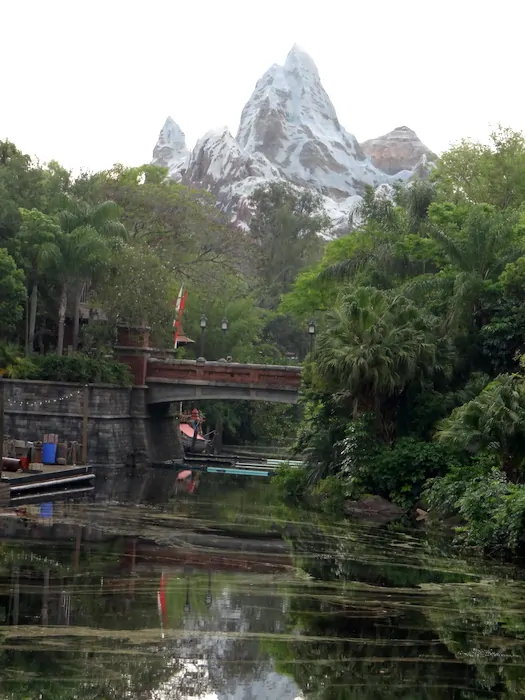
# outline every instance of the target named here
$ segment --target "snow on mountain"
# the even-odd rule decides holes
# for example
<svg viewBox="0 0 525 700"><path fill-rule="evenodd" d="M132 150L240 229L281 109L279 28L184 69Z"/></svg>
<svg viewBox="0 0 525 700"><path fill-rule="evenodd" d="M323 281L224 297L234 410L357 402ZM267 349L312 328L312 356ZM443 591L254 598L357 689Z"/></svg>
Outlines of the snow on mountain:
<svg viewBox="0 0 525 700"><path fill-rule="evenodd" d="M365 185L377 187L410 178L422 155L432 155L413 132L405 134L402 129L364 144L365 148L340 125L334 106L322 85L316 65L306 52L294 44L283 66L275 64L260 78L242 112L238 131L235 139L226 127L208 133L199 140L192 151L188 153L183 132L171 118L166 121L154 150L153 162L168 168L171 176L181 182L205 189L214 194L221 209L231 214L234 221L248 220L247 199L257 187L273 181L286 181L296 186L313 188L322 195L327 212L336 225L344 222L360 201ZM393 156L388 156L388 148L393 149ZM372 155L367 152L373 142ZM387 161L388 171L383 167Z"/></svg>
<svg viewBox="0 0 525 700"><path fill-rule="evenodd" d="M177 176L178 170L186 158L189 154L186 144L185 135L180 128L172 118L168 117L160 132L158 140L153 152L152 164L168 167L170 174Z"/></svg>
<svg viewBox="0 0 525 700"><path fill-rule="evenodd" d="M288 55L284 66L273 65L258 82L250 99L242 112L237 141L249 152L260 152L276 165L284 177L297 185L315 187L336 201L342 200L362 189L362 184L378 185L384 177L367 159L354 136L346 132L340 125L333 105L323 87L316 67L311 58L295 45Z"/></svg>

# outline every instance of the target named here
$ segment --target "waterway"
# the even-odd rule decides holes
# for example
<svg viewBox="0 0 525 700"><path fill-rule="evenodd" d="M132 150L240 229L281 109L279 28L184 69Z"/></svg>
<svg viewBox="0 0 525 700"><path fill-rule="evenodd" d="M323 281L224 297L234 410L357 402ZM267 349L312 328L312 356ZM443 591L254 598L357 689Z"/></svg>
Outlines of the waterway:
<svg viewBox="0 0 525 700"><path fill-rule="evenodd" d="M261 479L204 475L194 492L177 491L170 473L157 476L145 491L143 475L129 477L119 495L104 493L94 502L33 507L0 515L0 700L172 700L369 700L381 698L442 700L522 697L525 693L525 570L456 554L448 544L413 528L363 526L276 506L270 489Z"/></svg>

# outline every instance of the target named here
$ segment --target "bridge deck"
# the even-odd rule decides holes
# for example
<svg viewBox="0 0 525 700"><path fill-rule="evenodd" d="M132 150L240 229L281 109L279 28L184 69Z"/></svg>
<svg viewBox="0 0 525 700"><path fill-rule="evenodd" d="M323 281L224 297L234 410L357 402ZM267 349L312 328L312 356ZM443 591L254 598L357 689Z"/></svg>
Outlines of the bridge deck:
<svg viewBox="0 0 525 700"><path fill-rule="evenodd" d="M149 389L148 397L149 403L163 403L175 401L197 399L237 399L271 401L285 403L296 403L298 398L301 368L296 366L246 364L222 362L204 362L196 361L151 359L148 361L146 383Z"/></svg>

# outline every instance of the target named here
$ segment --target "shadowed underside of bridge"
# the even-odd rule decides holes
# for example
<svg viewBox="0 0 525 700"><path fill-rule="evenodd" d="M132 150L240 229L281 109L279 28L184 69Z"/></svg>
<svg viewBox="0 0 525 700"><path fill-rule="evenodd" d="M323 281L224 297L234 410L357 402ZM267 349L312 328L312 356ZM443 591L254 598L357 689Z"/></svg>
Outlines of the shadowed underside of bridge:
<svg viewBox="0 0 525 700"><path fill-rule="evenodd" d="M146 381L148 388L148 403L153 404L200 399L265 401L292 404L297 403L300 384L300 367L265 365L254 365L220 362L206 362L178 360L163 361L151 359L148 363Z"/></svg>

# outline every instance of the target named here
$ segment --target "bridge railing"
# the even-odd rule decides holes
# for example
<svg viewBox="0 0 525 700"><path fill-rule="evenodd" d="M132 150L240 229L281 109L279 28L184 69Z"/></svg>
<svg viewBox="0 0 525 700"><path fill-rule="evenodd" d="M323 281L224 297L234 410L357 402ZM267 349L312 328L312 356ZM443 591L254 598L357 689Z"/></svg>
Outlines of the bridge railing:
<svg viewBox="0 0 525 700"><path fill-rule="evenodd" d="M233 384L254 385L262 387L299 389L301 367L278 365L245 364L230 362L206 362L186 360L164 360L151 358L148 362L147 379L180 382L201 382L225 384Z"/></svg>

